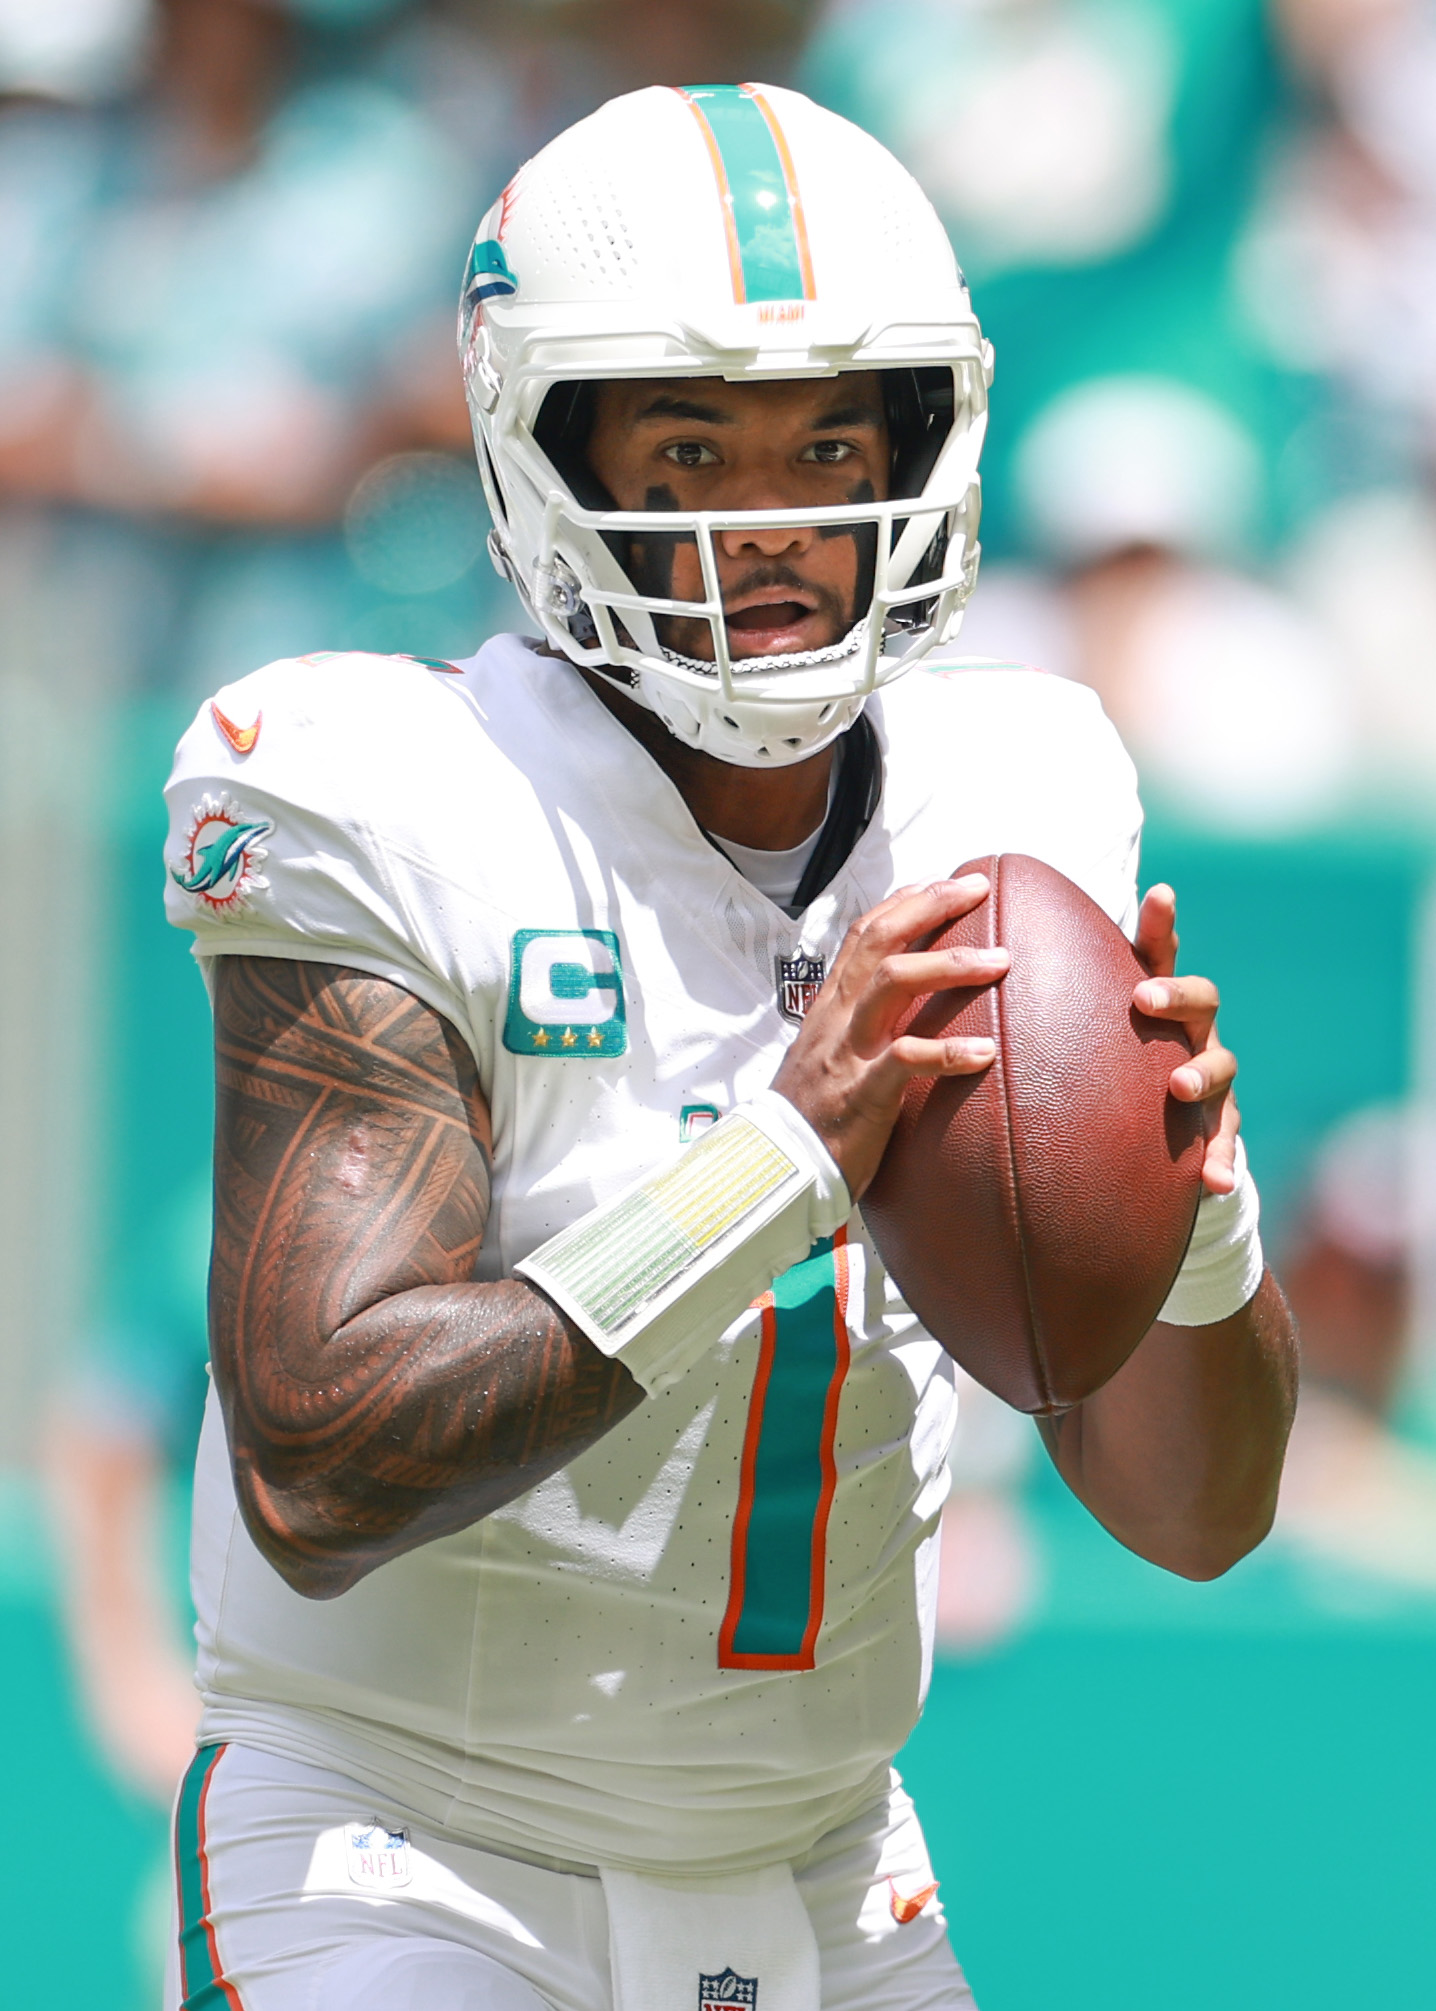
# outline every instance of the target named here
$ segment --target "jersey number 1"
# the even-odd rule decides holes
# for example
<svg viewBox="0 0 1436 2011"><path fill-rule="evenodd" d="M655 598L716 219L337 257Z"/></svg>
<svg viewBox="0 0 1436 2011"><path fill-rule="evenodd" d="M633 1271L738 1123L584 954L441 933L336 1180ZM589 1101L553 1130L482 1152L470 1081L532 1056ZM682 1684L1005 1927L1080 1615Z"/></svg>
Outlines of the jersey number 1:
<svg viewBox="0 0 1436 2011"><path fill-rule="evenodd" d="M739 1501L733 1531L731 1590L719 1636L718 1663L723 1669L811 1670L823 1614L828 1519L836 1484L834 1445L839 1399L851 1356L847 1320L849 1260L845 1230L815 1246L807 1259L782 1274L758 1303L761 1314L761 1342L742 1454Z"/></svg>

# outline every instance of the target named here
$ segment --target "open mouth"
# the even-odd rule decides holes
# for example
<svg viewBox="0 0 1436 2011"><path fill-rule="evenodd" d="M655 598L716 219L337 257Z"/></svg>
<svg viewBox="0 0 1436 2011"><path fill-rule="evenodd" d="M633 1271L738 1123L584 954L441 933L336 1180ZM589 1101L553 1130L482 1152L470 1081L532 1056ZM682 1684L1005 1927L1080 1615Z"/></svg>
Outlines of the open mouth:
<svg viewBox="0 0 1436 2011"><path fill-rule="evenodd" d="M745 654L773 654L807 646L818 611L805 600L784 597L764 600L727 612L725 620L730 640Z"/></svg>
<svg viewBox="0 0 1436 2011"><path fill-rule="evenodd" d="M813 611L800 602L785 600L746 608L728 616L727 624L730 629L742 632L762 631L787 628L796 625Z"/></svg>

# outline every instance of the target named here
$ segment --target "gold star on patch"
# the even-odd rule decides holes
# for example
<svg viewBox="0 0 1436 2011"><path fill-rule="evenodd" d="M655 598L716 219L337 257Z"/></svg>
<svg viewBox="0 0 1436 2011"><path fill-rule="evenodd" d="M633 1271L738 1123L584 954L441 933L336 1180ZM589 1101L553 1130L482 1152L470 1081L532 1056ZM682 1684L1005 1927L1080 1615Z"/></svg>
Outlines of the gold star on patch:
<svg viewBox="0 0 1436 2011"><path fill-rule="evenodd" d="M577 1037L573 1032L571 1028L565 1028L561 1039L561 1043L565 1048L570 1048L576 1044Z"/></svg>
<svg viewBox="0 0 1436 2011"><path fill-rule="evenodd" d="M535 1046L542 1048L547 1047L550 1037L546 1031L540 1029L535 1031L532 1037Z"/></svg>
<svg viewBox="0 0 1436 2011"><path fill-rule="evenodd" d="M602 1046L602 1035L597 1027L592 1027L588 1035L588 1047L593 1048L598 1048Z"/></svg>

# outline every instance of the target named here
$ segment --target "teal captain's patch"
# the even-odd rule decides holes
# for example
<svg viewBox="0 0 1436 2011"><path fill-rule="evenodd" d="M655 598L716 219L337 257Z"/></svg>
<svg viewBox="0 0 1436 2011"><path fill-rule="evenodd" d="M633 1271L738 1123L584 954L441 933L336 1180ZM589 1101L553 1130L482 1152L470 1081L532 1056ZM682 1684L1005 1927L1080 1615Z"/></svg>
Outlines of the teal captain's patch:
<svg viewBox="0 0 1436 2011"><path fill-rule="evenodd" d="M619 1056L627 1052L626 1015L619 939L613 931L590 929L521 929L513 936L504 1047L512 1053L553 1058L595 1058Z"/></svg>

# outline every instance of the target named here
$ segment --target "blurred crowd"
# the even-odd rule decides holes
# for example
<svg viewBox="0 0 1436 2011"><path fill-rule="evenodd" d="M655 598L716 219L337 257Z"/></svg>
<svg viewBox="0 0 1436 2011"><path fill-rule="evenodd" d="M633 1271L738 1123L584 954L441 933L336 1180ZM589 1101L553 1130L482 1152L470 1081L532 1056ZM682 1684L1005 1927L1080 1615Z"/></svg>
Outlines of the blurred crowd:
<svg viewBox="0 0 1436 2011"><path fill-rule="evenodd" d="M1222 843L1291 841L1357 826L1436 834L1436 16L1425 0L508 0L0 0L0 900L12 961L0 998L0 1096L10 1149L0 1160L0 1406L16 1461L45 1411L73 1638L94 1721L118 1769L159 1797L169 1793L194 1719L164 1528L164 1477L188 1459L204 1382L205 1103L189 975L158 922L156 789L175 736L207 690L269 658L321 647L463 654L517 613L484 557L485 524L452 347L453 297L473 224L519 160L603 97L641 83L761 78L793 83L873 131L911 165L942 210L997 355L981 580L963 647L1091 682L1126 737L1158 817ZM1421 1097L1436 1090L1418 1010L1407 1100L1352 1112L1334 1087L1331 1131L1294 1192L1281 1245L1304 1326L1310 1383L1282 1527L1293 1546L1436 1591L1436 1470L1412 1426L1436 1323L1436 1153ZM974 1651L1017 1628L1039 1594L1042 1568L1022 1503L1034 1434L976 1391L956 1458L941 1620L948 1645Z"/></svg>
<svg viewBox="0 0 1436 2011"><path fill-rule="evenodd" d="M1007 0L1007 4L841 0L824 19L806 63L819 94L887 138L927 183L947 218L999 357L984 530L989 562L964 637L979 652L1030 657L1096 685L1138 759L1147 788L1199 821L1243 833L1293 829L1375 801L1424 813L1436 767L1436 583L1430 486L1436 431L1436 22L1420 0Z"/></svg>

